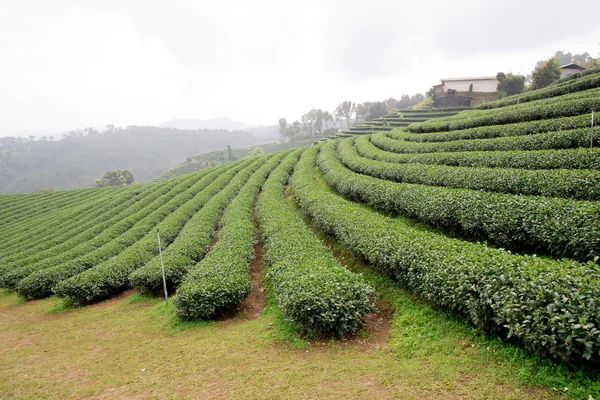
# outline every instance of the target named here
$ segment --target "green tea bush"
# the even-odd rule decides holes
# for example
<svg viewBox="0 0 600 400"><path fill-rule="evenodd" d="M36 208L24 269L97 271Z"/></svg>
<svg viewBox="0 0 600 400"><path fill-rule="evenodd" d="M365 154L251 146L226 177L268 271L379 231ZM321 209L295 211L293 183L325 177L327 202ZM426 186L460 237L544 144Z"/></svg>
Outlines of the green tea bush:
<svg viewBox="0 0 600 400"><path fill-rule="evenodd" d="M269 177L258 200L257 211L260 226L264 241L264 261L267 266L267 277L273 287L275 297L281 308L284 317L292 321L309 334L330 334L342 336L355 332L363 326L362 318L374 309L369 297L373 294L372 288L364 282L361 276L352 273L340 265L330 252L324 248L316 236L310 231L301 218L284 199L284 187L301 151L295 151L283 160L281 164Z"/></svg>
<svg viewBox="0 0 600 400"><path fill-rule="evenodd" d="M129 278L130 274L154 258L158 253L156 232L153 228L141 239L115 257L86 271L58 283L53 289L57 295L71 302L80 304L92 302L109 297L129 287ZM182 198L171 202L169 209L165 209L165 217L155 228L161 232L161 244L167 247L173 242L187 221L213 197L223 189L241 170L257 168L255 160L249 160L228 169L198 195L186 192Z"/></svg>
<svg viewBox="0 0 600 400"><path fill-rule="evenodd" d="M160 210L172 197L176 197L188 190L198 181L198 188L207 184L215 176L211 176L198 180L194 177L189 177L182 181L172 181L146 198L127 208L123 213L119 213L100 225L102 232L90 240L85 241L66 251L62 252L58 251L54 252L52 248L46 254L46 258L34 263L15 264L5 272L0 272L0 284L9 287L14 287L20 280L37 271L46 270L42 275L37 274L35 279L36 285L42 285L44 291L39 291L36 286L36 297L44 297L50 294L51 286L59 280L64 279L94 266L109 258L114 256L132 244L142 236L146 230L151 229L153 222L162 215ZM33 280L27 282L28 292L24 297L32 298ZM40 278L48 276L53 278Z"/></svg>
<svg viewBox="0 0 600 400"><path fill-rule="evenodd" d="M460 189L454 189L422 185L392 182L356 173L345 167L336 154L334 142L323 147L317 163L324 173L328 184L347 197L364 202L378 209L416 218L431 225L472 238L490 241L502 247L548 253L585 260L591 259L600 254L600 204L596 202L577 201L566 199L515 195Z"/></svg>
<svg viewBox="0 0 600 400"><path fill-rule="evenodd" d="M472 167L503 168L515 168L531 170L552 169L583 169L600 170L600 148L585 148L550 150L512 151L493 151L451 152L412 154L402 154L382 150L372 144L368 135L355 138L355 147L359 155L370 159L394 163L414 163Z"/></svg>
<svg viewBox="0 0 600 400"><path fill-rule="evenodd" d="M389 138L414 142L443 142L470 139L483 139L512 136L520 136L546 132L561 131L579 128L589 128L591 123L591 113L584 114L575 116L532 121L519 122L508 124L483 126L472 128L453 131L427 133L417 134L403 131L395 130L388 133ZM595 113L595 123L600 125L600 115Z"/></svg>
<svg viewBox="0 0 600 400"><path fill-rule="evenodd" d="M463 314L475 325L509 339L520 342L525 348L538 354L574 363L584 360L597 364L600 359L600 266L590 262L586 264L568 260L553 260L530 256L521 256L480 244L462 241L408 226L404 221L374 211L363 205L351 202L330 191L315 179L313 168L317 148L309 148L304 155L306 162L299 164L293 177L294 192L301 208L319 228L334 235L346 246L380 270L433 304Z"/></svg>
<svg viewBox="0 0 600 400"><path fill-rule="evenodd" d="M201 261L205 256L223 211L241 188L241 184L249 179L254 170L250 169L242 173L223 190L209 200L201 210L196 213L184 227L176 239L163 253L163 262L165 266L165 277L169 285L178 287L182 279L194 265ZM160 259L156 256L154 259L130 275L130 281L132 286L143 292L154 293L159 293L163 286ZM264 156L256 162L261 165L268 161L272 156ZM278 153L269 164L281 159Z"/></svg>
<svg viewBox="0 0 600 400"><path fill-rule="evenodd" d="M250 280L250 264L254 255L255 231L253 220L253 208L257 194L271 171L277 167L288 152L280 152L257 170L227 207L220 222L221 227L216 245L205 258L189 270L178 289L174 301L178 317L182 320L194 320L211 318L219 311L228 308L237 307L244 298L250 293L252 286Z"/></svg>
<svg viewBox="0 0 600 400"><path fill-rule="evenodd" d="M572 130L541 133L529 135L510 137L499 137L487 139L459 140L447 142L417 143L392 139L383 133L376 133L371 136L371 142L376 146L384 150L400 153L462 152L467 151L496 151L564 149L584 147L590 147L591 138L596 148L600 143L600 135L596 132L592 139L590 129L576 129Z"/></svg>
<svg viewBox="0 0 600 400"><path fill-rule="evenodd" d="M361 157L354 146L354 138L342 140L338 149L342 162L352 170L359 173L383 179L407 183L414 183L426 185L516 194L571 198L585 200L600 200L600 171L559 169L553 170L524 170L520 169L461 167L440 165L397 163L384 162Z"/></svg>
<svg viewBox="0 0 600 400"><path fill-rule="evenodd" d="M550 99L509 106L498 109L470 111L452 117L436 119L420 123L414 123L408 126L407 130L418 133L447 131L471 128L487 125L495 125L562 117L573 116L589 113L593 109L600 109L600 89L593 89L594 93L580 92L573 94L584 98L565 99L568 95ZM549 101L559 99L561 101ZM592 97L585 97L586 94Z"/></svg>

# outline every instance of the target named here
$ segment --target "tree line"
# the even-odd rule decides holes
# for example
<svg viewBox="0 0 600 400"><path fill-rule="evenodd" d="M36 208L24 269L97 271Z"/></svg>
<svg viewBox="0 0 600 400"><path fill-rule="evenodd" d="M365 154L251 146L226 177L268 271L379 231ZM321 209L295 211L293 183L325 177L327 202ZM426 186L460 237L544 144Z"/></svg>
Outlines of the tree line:
<svg viewBox="0 0 600 400"><path fill-rule="evenodd" d="M566 64L575 63L587 69L600 67L600 58L595 58L586 52L579 54L566 53L562 51L556 51L553 56L545 60L541 60L537 62L533 71L526 76L517 74L498 72L497 77L499 82L498 87L499 97L503 97L518 94L528 90L534 90L543 88L549 85L561 77L561 66Z"/></svg>
<svg viewBox="0 0 600 400"><path fill-rule="evenodd" d="M344 101L338 105L332 112L320 109L313 109L302 115L300 119L290 123L284 118L279 118L279 131L283 140L292 142L302 139L320 138L328 135L340 129L349 128L351 123L358 123L371 121L374 119L379 118L394 110L406 109L422 102L425 98L424 94L418 93L411 96L406 94L401 96L399 100L392 98L382 101L357 103L350 101Z"/></svg>

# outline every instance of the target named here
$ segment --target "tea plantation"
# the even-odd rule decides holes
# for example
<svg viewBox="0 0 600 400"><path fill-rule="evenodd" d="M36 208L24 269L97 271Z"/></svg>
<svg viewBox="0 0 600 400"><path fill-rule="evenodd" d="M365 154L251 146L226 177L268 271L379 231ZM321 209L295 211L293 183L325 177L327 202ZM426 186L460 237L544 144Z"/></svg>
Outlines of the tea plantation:
<svg viewBox="0 0 600 400"><path fill-rule="evenodd" d="M330 235L375 269L439 309L451 311L487 333L522 345L526 350L555 361L598 368L600 356L600 129L592 130L592 109L600 123L600 70L596 69L566 77L546 88L483 104L472 110L411 111L344 132L340 137L310 146L242 160L196 172L168 175L169 179L133 186L0 196L0 287L12 289L25 300L57 296L72 304L85 305L115 296L130 288L160 296L163 285L156 230L161 234L165 278L181 321L212 319L224 311L237 308L252 289L249 270L259 232L264 244L265 282L286 319L309 335L347 336L361 330L366 316L374 310L375 289L360 275L347 270L324 244L314 230Z"/></svg>

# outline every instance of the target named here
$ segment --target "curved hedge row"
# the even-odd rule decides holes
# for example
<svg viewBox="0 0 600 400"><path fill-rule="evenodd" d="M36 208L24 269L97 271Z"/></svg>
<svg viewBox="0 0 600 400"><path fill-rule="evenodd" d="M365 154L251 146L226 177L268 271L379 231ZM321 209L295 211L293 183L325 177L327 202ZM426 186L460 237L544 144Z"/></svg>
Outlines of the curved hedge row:
<svg viewBox="0 0 600 400"><path fill-rule="evenodd" d="M552 169L587 169L596 170L600 169L600 148L587 148L548 150L516 151L461 152L408 154L395 153L380 149L371 143L370 136L362 136L355 139L355 147L358 153L363 157L375 160L396 163L414 163L472 167L503 168L515 168L531 170Z"/></svg>
<svg viewBox="0 0 600 400"><path fill-rule="evenodd" d="M544 170L524 170L512 168L482 168L424 164L392 163L374 160L360 156L354 146L354 138L344 139L339 145L338 150L342 162L352 170L359 173L383 179L399 182L484 191L528 195L570 198L582 200L600 200L600 172L591 170L572 170L566 169Z"/></svg>
<svg viewBox="0 0 600 400"><path fill-rule="evenodd" d="M3 261L7 263L30 264L42 260L49 255L54 255L67 250L82 242L92 239L106 227L106 220L112 215L125 210L137 202L141 201L152 192L146 188L140 190L133 188L120 196L109 198L90 207L85 203L73 213L68 213L63 217L68 219L64 224L60 224L55 219L41 224L36 222L39 227L39 239L35 238L34 232L30 232L28 236L20 236L21 246L14 246L17 250Z"/></svg>
<svg viewBox="0 0 600 400"><path fill-rule="evenodd" d="M82 271L96 264L117 254L136 240L140 234L139 229L148 219L153 218L157 210L169 201L169 196L175 196L188 190L194 183L194 178L192 177L180 182L173 182L154 193L121 213L112 216L101 226L102 232L90 240L86 240L72 248L66 251L50 249L46 254L46 258L31 264L18 262L10 264L0 270L0 287L13 287L22 279L36 271L55 267L63 270ZM204 185L211 178L205 178Z"/></svg>
<svg viewBox="0 0 600 400"><path fill-rule="evenodd" d="M459 130L443 132L423 133L419 134L396 130L390 131L387 135L393 139L404 140L412 142L443 142L468 139L483 139L512 136L520 136L546 132L569 130L579 128L589 128L591 124L591 113L588 113L571 117L554 118L542 120L521 122L499 125L491 125ZM595 124L600 125L600 113L595 114Z"/></svg>
<svg viewBox="0 0 600 400"><path fill-rule="evenodd" d="M355 173L345 167L335 153L335 142L324 145L318 160L318 165L326 174L327 183L345 196L365 202L376 208L416 218L427 223L470 237L491 241L503 247L547 252L556 255L588 260L600 254L600 203L554 198L521 196L460 189L453 189L413 184L391 182Z"/></svg>
<svg viewBox="0 0 600 400"><path fill-rule="evenodd" d="M80 304L88 303L109 297L129 287L129 278L130 274L148 262L158 254L156 233L155 228L161 232L161 243L166 248L176 237L187 221L215 195L221 191L235 176L241 170L254 167L255 158L228 169L204 190L196 195L194 193L186 192L171 201L168 208L164 209L164 219L159 220L141 239L114 257L100 264L56 284L53 289L56 294L70 302Z"/></svg>
<svg viewBox="0 0 600 400"><path fill-rule="evenodd" d="M101 197L87 200L83 199L77 206L54 212L48 212L48 217L45 221L38 218L18 223L11 230L8 226L7 229L3 230L3 234L10 236L10 240L1 245L5 248L2 261L3 263L12 262L36 252L60 243L56 233L71 229L76 229L82 222L86 220L86 214L94 214L103 210L112 202L126 201L128 196L127 192L123 194L118 192L106 192Z"/></svg>
<svg viewBox="0 0 600 400"><path fill-rule="evenodd" d="M529 256L518 256L480 244L465 242L410 227L401 220L385 216L366 207L346 200L326 188L315 179L312 168L317 149L309 149L305 154L308 163L297 168L293 181L297 199L303 211L323 230L333 234L350 249L379 269L435 305L453 310L464 315L476 325L488 331L496 330L501 336L521 342L528 350L562 360L575 362L585 359L598 363L600 353L600 267L592 263L583 264L567 260L555 261Z"/></svg>
<svg viewBox="0 0 600 400"><path fill-rule="evenodd" d="M564 149L584 147L590 147L591 134L590 129L574 129L565 131L541 133L537 134L511 137L500 137L487 139L459 140L448 142L422 143L416 143L400 140L391 139L384 133L376 133L371 136L371 142L381 149L398 153L413 153L452 152L477 151L500 151L523 150L541 150ZM600 136L596 132L593 137L594 148L600 145Z"/></svg>
<svg viewBox="0 0 600 400"><path fill-rule="evenodd" d="M182 320L194 320L211 318L220 310L235 307L250 293L252 287L250 279L250 264L254 255L255 231L253 220L253 209L256 197L261 187L272 170L277 167L288 152L281 152L272 158L259 169L253 175L227 207L220 222L222 227L219 233L218 241L214 247L203 260L189 270L178 289L174 301L178 317Z"/></svg>
<svg viewBox="0 0 600 400"><path fill-rule="evenodd" d="M493 110L470 111L468 114L459 119L455 117L441 118L419 123L414 123L408 126L407 130L413 132L437 132L471 128L479 126L503 124L553 118L579 115L600 109L600 99L597 93L595 97L557 101L551 104L536 104L545 100L540 100L522 105L515 105Z"/></svg>
<svg viewBox="0 0 600 400"><path fill-rule="evenodd" d="M79 208L82 202L94 201L102 197L108 193L115 193L124 190L121 188L110 188L109 190L97 191L86 189L76 191L77 195L72 192L67 200L63 197L52 198L47 201L34 204L29 207L19 208L0 222L2 226L13 226L10 233L21 232L17 229L21 226L25 229L35 227L34 221L40 222L47 221L49 214L53 219L63 213L73 211L73 209ZM7 230L7 236L3 237L2 246L9 246L15 242L11 236L8 236L9 227Z"/></svg>
<svg viewBox="0 0 600 400"><path fill-rule="evenodd" d="M275 296L280 306L284 317L294 322L305 331L312 334L331 334L342 336L355 332L362 326L362 318L374 309L369 298L373 291L360 276L352 273L340 265L330 252L324 248L318 239L303 222L301 218L286 201L283 196L284 186L302 150L297 150L285 158L280 165L267 179L257 203L257 212L264 243L264 261L267 266L267 277L272 284Z"/></svg>
<svg viewBox="0 0 600 400"><path fill-rule="evenodd" d="M232 199L241 189L240 184L249 180L265 167L262 165L256 173L250 169L242 173L223 190L208 201L203 208L194 215L182 230L176 239L163 253L163 261L165 268L165 277L169 285L177 287L186 273L205 257L221 215ZM160 259L156 257L141 268L132 273L129 278L132 286L143 292L154 293L159 293L163 287ZM263 156L257 161L258 165L262 164L269 165L280 161L281 157L278 153L275 157Z"/></svg>
<svg viewBox="0 0 600 400"><path fill-rule="evenodd" d="M104 262L108 262L133 245L150 231L172 211L192 196L209 189L214 181L222 171L218 169L200 178L192 176L186 178L176 185L171 184L167 186L166 191L154 193L150 198L131 207L125 212L125 216L118 214L109 220L112 226L93 239L82 244L60 255L43 260L38 263L24 268L27 273L21 273L23 276L16 289L18 294L25 298L41 298L52 294L52 288L59 282L69 278Z"/></svg>
<svg viewBox="0 0 600 400"><path fill-rule="evenodd" d="M509 96L495 101L483 103L473 108L476 109L491 109L528 102L536 100L560 96L571 93L583 91L589 89L600 87L600 69L596 69L597 72L577 79L567 81L559 82L541 89L525 92L521 94L513 96Z"/></svg>

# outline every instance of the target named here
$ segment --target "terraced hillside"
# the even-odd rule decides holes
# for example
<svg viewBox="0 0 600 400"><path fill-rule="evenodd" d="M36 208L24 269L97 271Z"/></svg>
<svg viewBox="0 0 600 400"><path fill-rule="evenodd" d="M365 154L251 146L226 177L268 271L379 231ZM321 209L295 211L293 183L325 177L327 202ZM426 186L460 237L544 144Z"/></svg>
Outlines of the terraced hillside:
<svg viewBox="0 0 600 400"><path fill-rule="evenodd" d="M339 137L346 137L356 135L370 134L376 131L388 131L398 127L406 127L415 122L423 122L432 119L440 118L455 115L466 108L443 108L441 109L426 109L393 111L380 118L376 118L371 121L351 126L348 130L343 130L336 135Z"/></svg>
<svg viewBox="0 0 600 400"><path fill-rule="evenodd" d="M600 109L600 70L563 80L546 89L506 99L452 115L362 135L242 160L157 182L126 187L0 196L0 286L13 289L26 300L54 295L84 306L134 287L142 292L158 294L162 289L162 273L156 232L161 234L165 274L180 320L210 319L225 309L235 309L252 289L250 273L258 232L264 243L265 278L283 314L304 332L342 336L358 331L373 308L374 289L361 276L346 270L323 244L313 229L327 233L368 263L435 306L455 312L484 330L519 343L529 351L563 361L598 365L600 358L600 149L600 132L591 130L591 109Z"/></svg>

